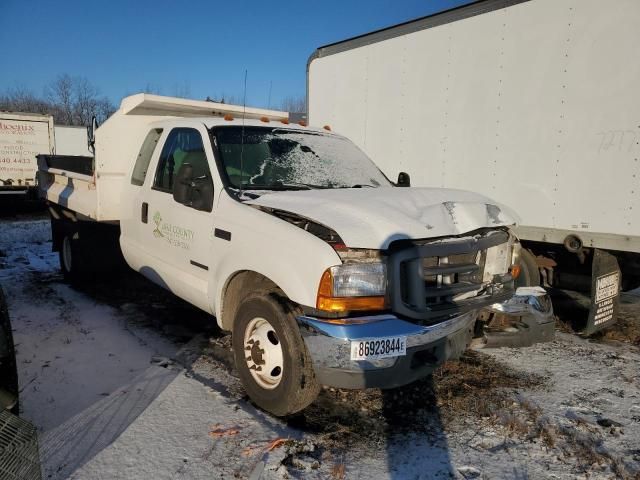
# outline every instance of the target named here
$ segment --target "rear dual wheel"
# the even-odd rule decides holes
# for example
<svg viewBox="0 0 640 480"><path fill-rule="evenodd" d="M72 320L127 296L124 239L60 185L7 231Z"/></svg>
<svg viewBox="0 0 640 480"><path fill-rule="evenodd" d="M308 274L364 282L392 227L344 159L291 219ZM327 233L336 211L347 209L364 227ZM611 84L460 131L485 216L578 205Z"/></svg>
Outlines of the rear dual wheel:
<svg viewBox="0 0 640 480"><path fill-rule="evenodd" d="M240 377L251 400L259 407L277 416L283 416L295 413L303 409L313 402L319 393L320 387L315 377L311 359L300 333L292 306L284 299L274 292L249 297L244 301L238 310L234 324L232 341L236 365Z"/></svg>
<svg viewBox="0 0 640 480"><path fill-rule="evenodd" d="M78 244L79 240L77 232L64 233L59 250L59 260L64 279L70 282L74 282L81 278L83 271L82 267L83 263L81 256L80 249Z"/></svg>

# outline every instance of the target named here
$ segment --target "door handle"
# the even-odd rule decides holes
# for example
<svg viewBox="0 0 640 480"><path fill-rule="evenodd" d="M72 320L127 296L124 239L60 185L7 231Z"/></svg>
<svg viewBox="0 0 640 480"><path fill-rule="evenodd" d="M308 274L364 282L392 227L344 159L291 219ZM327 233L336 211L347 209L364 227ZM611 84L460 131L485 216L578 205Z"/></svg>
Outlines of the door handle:
<svg viewBox="0 0 640 480"><path fill-rule="evenodd" d="M143 202L141 208L141 219L142 223L148 223L148 204L147 202Z"/></svg>

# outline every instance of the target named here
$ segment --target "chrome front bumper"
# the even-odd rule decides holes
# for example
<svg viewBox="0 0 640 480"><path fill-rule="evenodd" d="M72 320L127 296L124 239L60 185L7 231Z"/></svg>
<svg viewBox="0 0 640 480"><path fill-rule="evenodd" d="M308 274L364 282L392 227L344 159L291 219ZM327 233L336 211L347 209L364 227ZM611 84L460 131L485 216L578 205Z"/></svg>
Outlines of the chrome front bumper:
<svg viewBox="0 0 640 480"><path fill-rule="evenodd" d="M484 328L485 348L502 347L525 347L537 343L551 341L555 335L555 317L550 297L542 287L522 287L517 289L516 294L509 300L502 303L492 305L482 312L490 318Z"/></svg>
<svg viewBox="0 0 640 480"><path fill-rule="evenodd" d="M301 333L313 361L316 377L321 384L341 388L393 388L408 384L428 375L444 361L458 357L470 344L479 311L471 311L436 324L427 326L416 324L389 314L353 318L348 324L340 324L305 315L297 317ZM550 300L544 291L532 290L526 291L519 289L517 294L508 301L490 306L486 311L492 314L498 313L512 319L514 323L529 325L527 331L532 343L552 339L555 323ZM406 337L406 355L372 360L351 360L351 341L397 336ZM532 336L531 331L543 332Z"/></svg>

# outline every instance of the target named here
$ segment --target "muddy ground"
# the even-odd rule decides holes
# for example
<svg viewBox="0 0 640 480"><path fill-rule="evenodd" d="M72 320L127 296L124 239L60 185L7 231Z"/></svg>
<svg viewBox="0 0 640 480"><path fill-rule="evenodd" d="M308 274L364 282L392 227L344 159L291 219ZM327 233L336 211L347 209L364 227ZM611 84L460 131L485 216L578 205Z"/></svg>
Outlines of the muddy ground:
<svg viewBox="0 0 640 480"><path fill-rule="evenodd" d="M624 295L620 326L593 339L584 339L572 333L559 331L555 341L523 349L469 350L460 361L447 363L430 378L401 389L353 391L326 388L312 407L288 419L276 419L256 409L248 400L233 371L228 337L218 330L211 318L129 271L112 280L98 279L73 287L65 283L58 271L57 255L52 253L47 219L38 211L0 220L0 281L7 294L17 347L23 416L38 426L44 479L302 478L557 478L640 478L640 295Z"/></svg>

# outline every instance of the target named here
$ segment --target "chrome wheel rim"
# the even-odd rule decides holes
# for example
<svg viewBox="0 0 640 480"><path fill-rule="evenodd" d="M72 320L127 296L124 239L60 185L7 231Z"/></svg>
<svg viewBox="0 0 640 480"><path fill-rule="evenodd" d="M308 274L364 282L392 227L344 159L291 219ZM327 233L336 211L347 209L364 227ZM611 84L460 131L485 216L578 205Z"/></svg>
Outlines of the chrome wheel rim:
<svg viewBox="0 0 640 480"><path fill-rule="evenodd" d="M249 322L245 330L243 346L244 345L245 362L253 379L261 388L269 390L275 389L281 382L283 371L283 354L280 341L272 325L265 319L261 317L256 317Z"/></svg>

